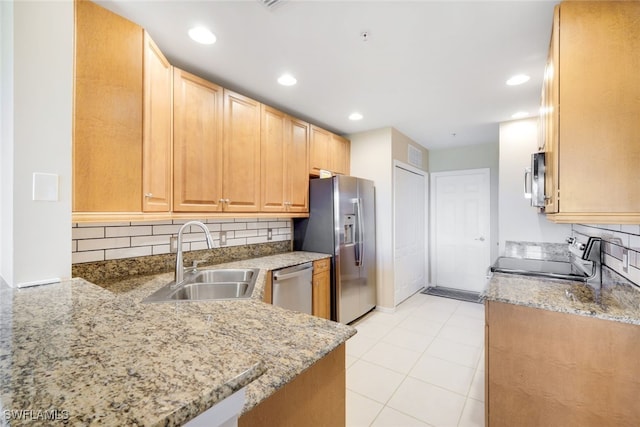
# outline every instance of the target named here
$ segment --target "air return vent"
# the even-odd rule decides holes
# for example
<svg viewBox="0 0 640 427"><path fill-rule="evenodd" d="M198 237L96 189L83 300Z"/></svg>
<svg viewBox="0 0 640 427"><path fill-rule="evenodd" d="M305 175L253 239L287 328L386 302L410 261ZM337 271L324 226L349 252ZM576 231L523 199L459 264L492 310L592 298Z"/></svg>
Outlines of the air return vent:
<svg viewBox="0 0 640 427"><path fill-rule="evenodd" d="M273 9L285 1L286 0L258 0L259 4L260 3L268 9Z"/></svg>

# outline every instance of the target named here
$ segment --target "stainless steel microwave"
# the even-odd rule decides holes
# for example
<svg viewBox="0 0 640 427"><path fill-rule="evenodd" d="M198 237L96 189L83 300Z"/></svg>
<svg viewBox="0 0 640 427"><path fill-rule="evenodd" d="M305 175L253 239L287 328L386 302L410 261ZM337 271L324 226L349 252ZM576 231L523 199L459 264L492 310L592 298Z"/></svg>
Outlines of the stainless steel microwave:
<svg viewBox="0 0 640 427"><path fill-rule="evenodd" d="M545 208L545 152L539 152L532 154L531 167L525 169L524 186L524 192L525 198L530 199L532 207Z"/></svg>

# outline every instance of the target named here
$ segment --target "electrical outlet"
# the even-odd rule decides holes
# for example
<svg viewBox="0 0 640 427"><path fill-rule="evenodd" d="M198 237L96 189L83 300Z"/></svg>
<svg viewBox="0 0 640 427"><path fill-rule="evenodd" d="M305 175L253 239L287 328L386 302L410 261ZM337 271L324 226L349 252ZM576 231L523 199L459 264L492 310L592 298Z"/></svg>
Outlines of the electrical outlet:
<svg viewBox="0 0 640 427"><path fill-rule="evenodd" d="M272 240L273 236L273 232L271 228L268 228L267 231L267 239L268 241Z"/></svg>
<svg viewBox="0 0 640 427"><path fill-rule="evenodd" d="M226 246L227 244L227 232L225 231L221 231L220 234L220 246Z"/></svg>
<svg viewBox="0 0 640 427"><path fill-rule="evenodd" d="M176 253L177 251L177 236L170 236L170 243L169 241L170 247L170 253Z"/></svg>

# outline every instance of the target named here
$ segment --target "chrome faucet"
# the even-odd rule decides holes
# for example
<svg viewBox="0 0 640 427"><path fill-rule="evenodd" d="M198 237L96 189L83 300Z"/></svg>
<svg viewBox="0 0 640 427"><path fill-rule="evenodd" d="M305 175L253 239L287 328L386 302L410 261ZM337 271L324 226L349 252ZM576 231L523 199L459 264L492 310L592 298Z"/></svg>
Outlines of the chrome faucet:
<svg viewBox="0 0 640 427"><path fill-rule="evenodd" d="M176 264L175 271L175 285L178 285L182 283L184 279L184 273L185 269L183 264L182 241L182 235L184 230L188 227L193 226L197 226L201 228L204 232L206 236L207 245L209 249L213 248L213 240L208 229L204 223L197 221L189 221L183 225L179 230L177 240Z"/></svg>

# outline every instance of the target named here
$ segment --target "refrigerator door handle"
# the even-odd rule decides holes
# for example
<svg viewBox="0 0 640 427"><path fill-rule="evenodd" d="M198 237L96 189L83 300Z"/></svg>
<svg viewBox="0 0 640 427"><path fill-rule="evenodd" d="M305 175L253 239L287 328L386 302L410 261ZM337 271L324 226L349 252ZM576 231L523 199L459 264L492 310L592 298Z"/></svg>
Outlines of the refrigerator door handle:
<svg viewBox="0 0 640 427"><path fill-rule="evenodd" d="M357 241L355 246L354 244L355 252L355 264L358 266L362 266L364 255L364 233L362 215L362 203L360 198L356 199L357 214L356 212L357 220Z"/></svg>

